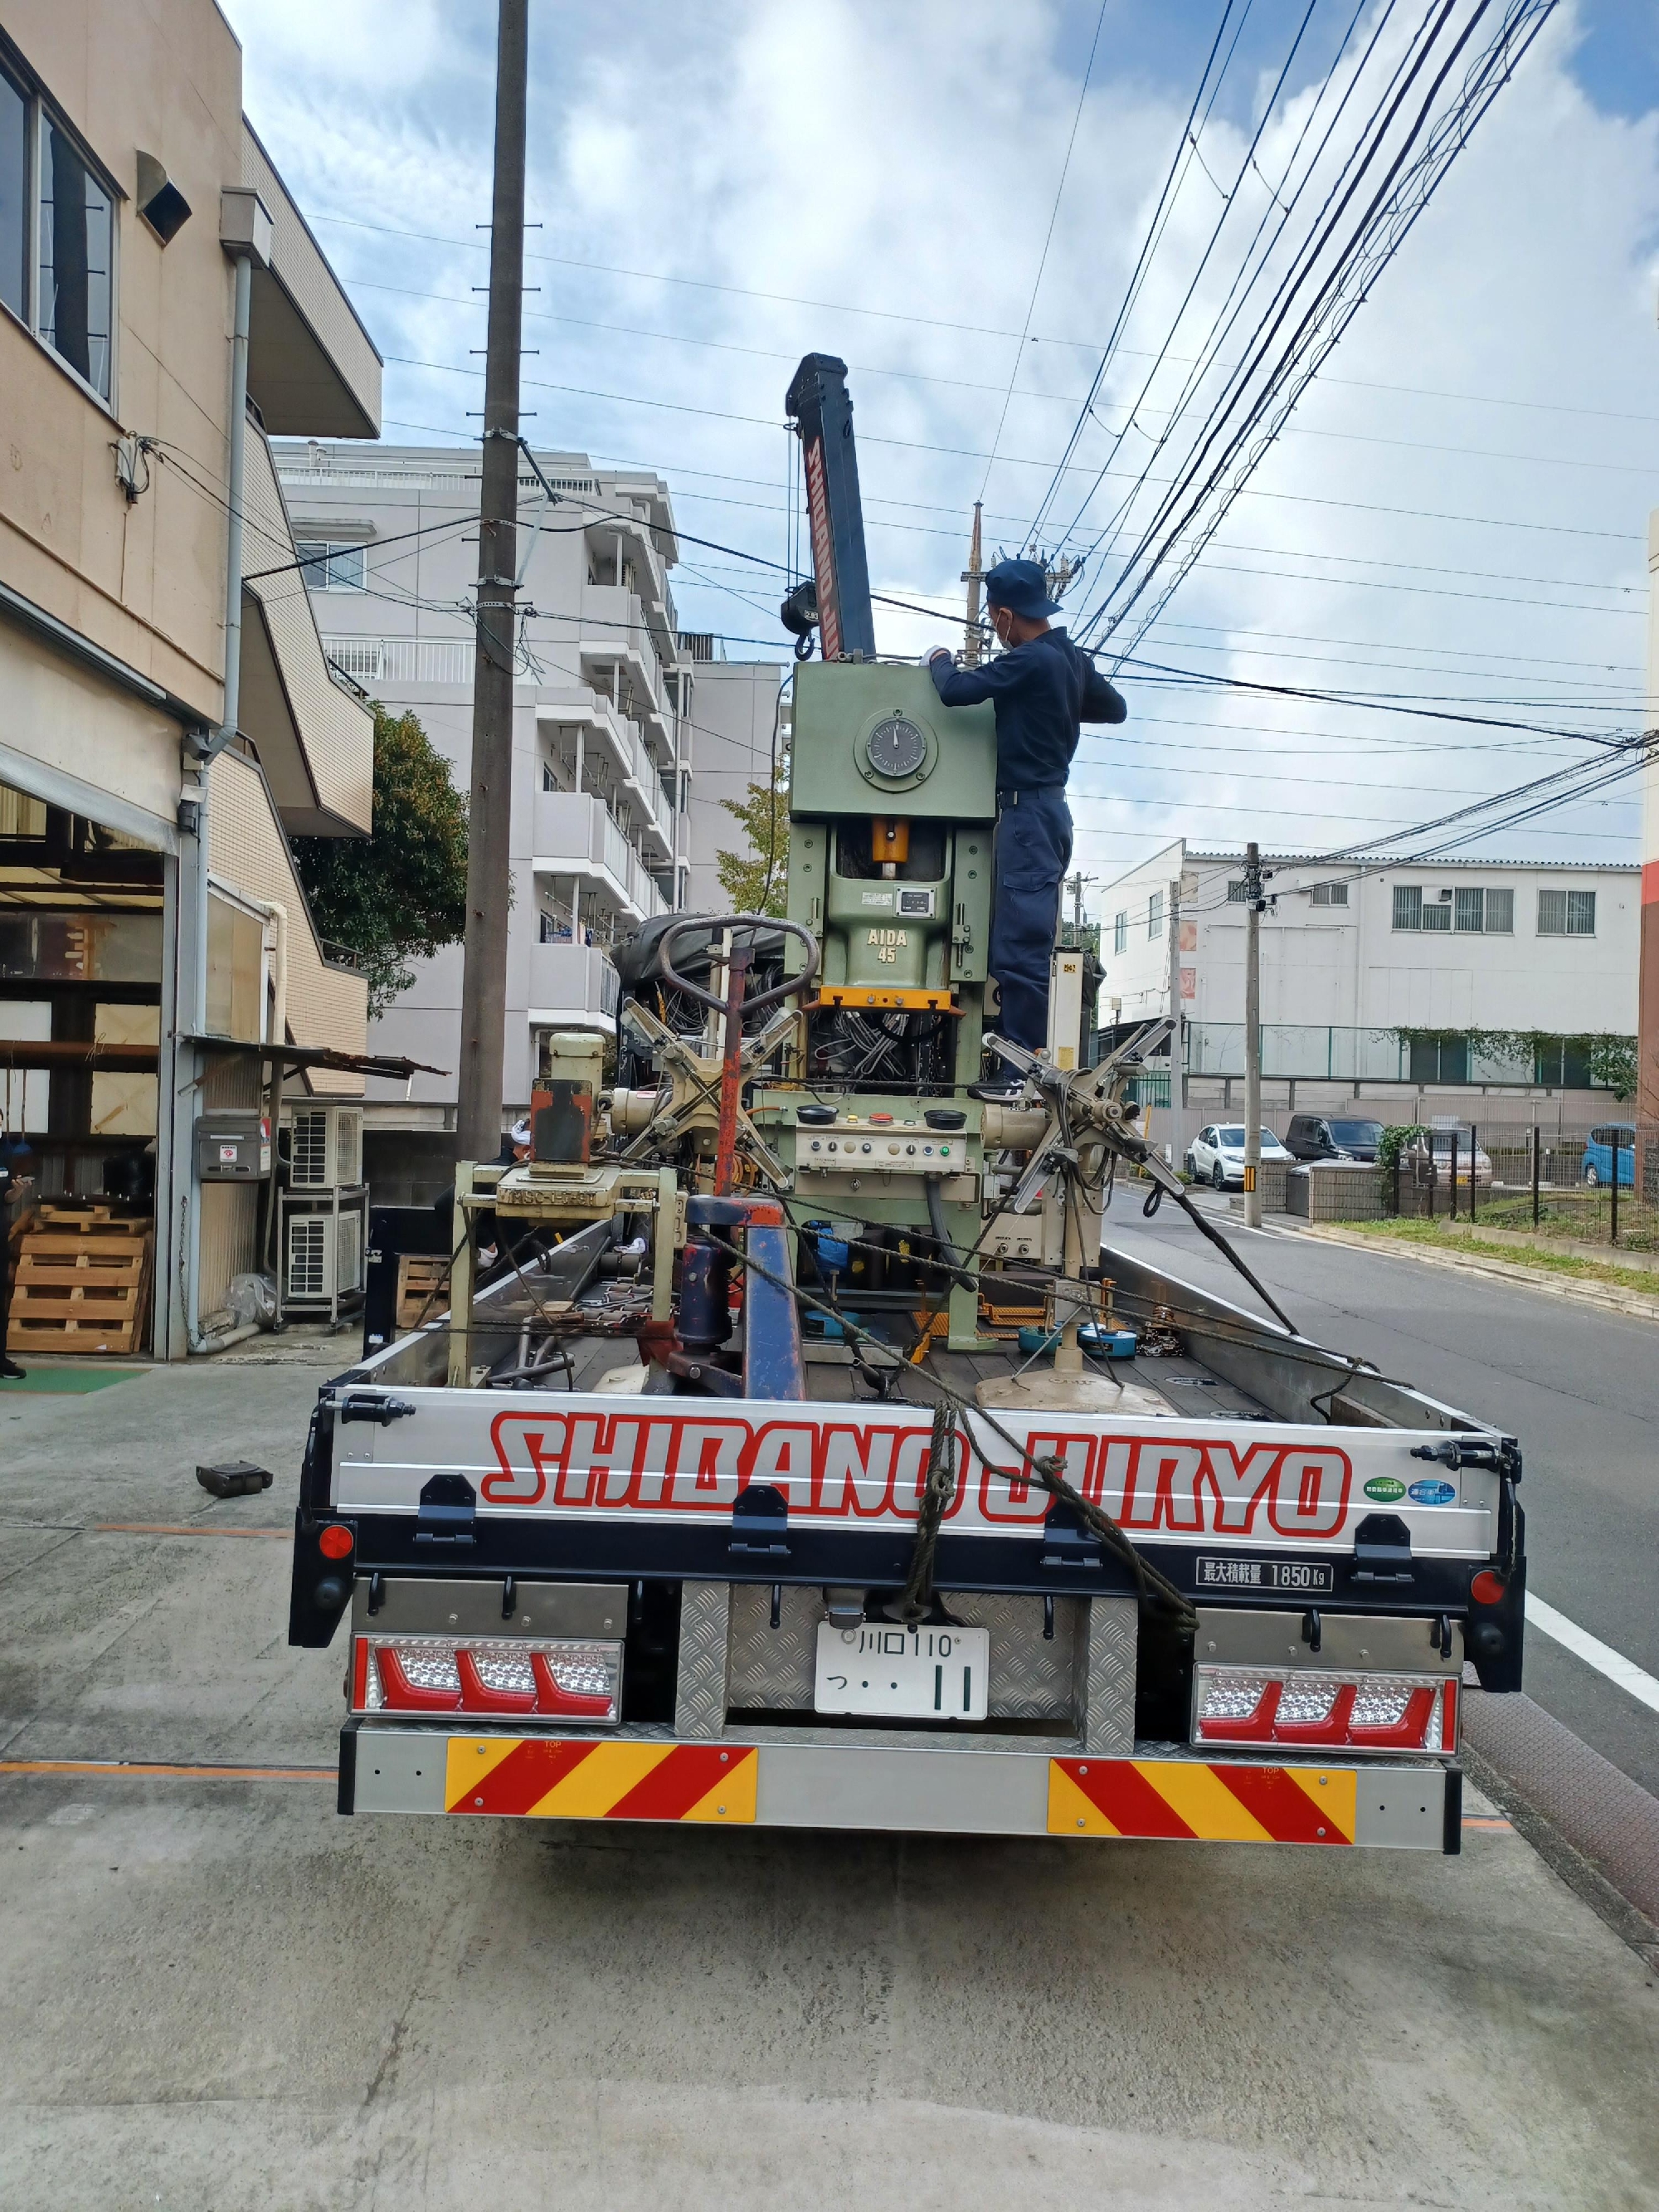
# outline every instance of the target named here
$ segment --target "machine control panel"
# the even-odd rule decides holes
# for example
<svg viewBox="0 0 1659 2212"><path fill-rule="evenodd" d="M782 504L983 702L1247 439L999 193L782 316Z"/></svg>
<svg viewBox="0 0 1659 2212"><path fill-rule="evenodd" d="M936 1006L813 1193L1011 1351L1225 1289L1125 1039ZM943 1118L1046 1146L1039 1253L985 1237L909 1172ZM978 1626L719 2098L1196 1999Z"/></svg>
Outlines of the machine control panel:
<svg viewBox="0 0 1659 2212"><path fill-rule="evenodd" d="M969 1146L962 1133L942 1133L919 1118L900 1118L890 1114L878 1113L863 1116L848 1114L818 1124L802 1120L797 1130L796 1164L799 1170L878 1170L956 1175L969 1166Z"/></svg>

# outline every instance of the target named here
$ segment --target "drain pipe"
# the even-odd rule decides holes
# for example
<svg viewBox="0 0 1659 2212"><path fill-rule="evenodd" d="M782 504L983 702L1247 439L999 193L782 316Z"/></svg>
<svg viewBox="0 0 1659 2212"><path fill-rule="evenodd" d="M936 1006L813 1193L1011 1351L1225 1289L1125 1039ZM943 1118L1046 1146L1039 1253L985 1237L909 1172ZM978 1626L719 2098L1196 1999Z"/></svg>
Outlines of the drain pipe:
<svg viewBox="0 0 1659 2212"><path fill-rule="evenodd" d="M207 1032L210 896L210 787L212 761L237 735L240 704L245 462L252 274L254 265L269 266L273 228L270 214L252 188L234 187L221 192L221 243L234 261L234 302L229 404L223 710L221 726L197 754L199 794L194 805L196 862L188 908L181 899L179 964L191 1032L199 1036ZM202 1332L200 1300L202 1194L194 1155L193 1123L199 1107L204 1055L197 1052L191 1082L191 1139L185 1148L187 1187L185 1243L186 1340L192 1353L216 1347Z"/></svg>

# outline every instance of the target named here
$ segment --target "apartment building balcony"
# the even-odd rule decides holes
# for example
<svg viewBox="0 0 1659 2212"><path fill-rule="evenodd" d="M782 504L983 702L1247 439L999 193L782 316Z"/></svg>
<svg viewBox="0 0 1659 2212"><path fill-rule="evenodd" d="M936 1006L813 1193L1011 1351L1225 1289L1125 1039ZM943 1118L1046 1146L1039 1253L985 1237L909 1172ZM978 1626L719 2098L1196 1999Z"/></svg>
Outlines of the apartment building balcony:
<svg viewBox="0 0 1659 2212"><path fill-rule="evenodd" d="M476 647L471 638L434 639L375 636L348 634L325 634L321 641L325 654L336 669L358 684L409 683L456 685L470 690L473 684Z"/></svg>
<svg viewBox="0 0 1659 2212"><path fill-rule="evenodd" d="M672 811L638 723L618 713L611 702L584 689L540 693L537 705L538 723L554 727L582 726L586 750L597 744L614 768L641 818L641 834L651 860L671 860L674 851Z"/></svg>
<svg viewBox="0 0 1659 2212"><path fill-rule="evenodd" d="M532 866L538 873L566 878L578 877L596 884L623 915L637 923L668 908L643 860L630 846L602 801L590 794L543 791L534 794Z"/></svg>
<svg viewBox="0 0 1659 2212"><path fill-rule="evenodd" d="M667 566L656 533L641 517L619 514L590 523L584 538L590 562L608 582L627 584L630 571L633 585L645 605L661 605L668 599Z"/></svg>
<svg viewBox="0 0 1659 2212"><path fill-rule="evenodd" d="M555 941L529 946L529 1023L533 1029L601 1028L614 1035L620 988L617 974L604 951L598 947Z"/></svg>
<svg viewBox="0 0 1659 2212"><path fill-rule="evenodd" d="M586 585L581 590L578 650L583 673L599 690L611 690L611 672L620 665L627 670L631 689L641 695L659 714L664 710L661 660L639 596L630 590L607 585Z"/></svg>

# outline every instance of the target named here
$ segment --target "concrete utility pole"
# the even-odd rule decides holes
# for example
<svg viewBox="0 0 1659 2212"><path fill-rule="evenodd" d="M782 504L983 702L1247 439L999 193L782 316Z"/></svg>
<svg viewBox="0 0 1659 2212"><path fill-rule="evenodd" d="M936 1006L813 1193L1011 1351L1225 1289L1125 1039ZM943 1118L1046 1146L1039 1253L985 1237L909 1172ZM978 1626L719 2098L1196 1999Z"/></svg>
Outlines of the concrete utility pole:
<svg viewBox="0 0 1659 2212"><path fill-rule="evenodd" d="M1171 1124L1172 1138L1176 1133L1173 1115L1186 1102L1183 1094L1182 1018L1180 990L1180 915L1181 881L1179 878L1170 881L1168 896L1169 910L1168 959L1170 1014L1172 1024L1170 1043L1170 1066Z"/></svg>
<svg viewBox="0 0 1659 2212"><path fill-rule="evenodd" d="M1264 905L1259 845L1254 840L1247 844L1245 881L1247 900L1245 960L1245 1183L1244 1215L1246 1226L1258 1229L1261 1224L1261 1197L1260 1189L1261 1096L1261 1090L1260 919Z"/></svg>
<svg viewBox="0 0 1659 2212"><path fill-rule="evenodd" d="M1064 887L1072 892L1073 902L1073 924L1079 931L1084 924L1084 887L1097 879L1091 875L1086 875L1079 870L1066 879Z"/></svg>
<svg viewBox="0 0 1659 2212"><path fill-rule="evenodd" d="M975 501L970 545L969 567L960 578L969 586L963 663L965 667L977 667L984 655L984 641L981 628L981 588L983 579L981 544L981 520L982 503Z"/></svg>
<svg viewBox="0 0 1659 2212"><path fill-rule="evenodd" d="M526 121L528 0L499 0L495 160L481 489L467 900L458 1113L458 1158L474 1162L494 1160L501 1141L509 888L515 621L515 574Z"/></svg>

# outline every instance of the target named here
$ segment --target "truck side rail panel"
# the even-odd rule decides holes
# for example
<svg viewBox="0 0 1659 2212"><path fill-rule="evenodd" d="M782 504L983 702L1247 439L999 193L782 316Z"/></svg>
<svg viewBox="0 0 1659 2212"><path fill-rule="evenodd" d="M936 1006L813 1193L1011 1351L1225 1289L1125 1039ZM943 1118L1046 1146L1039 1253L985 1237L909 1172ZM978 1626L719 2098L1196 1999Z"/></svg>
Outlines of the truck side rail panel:
<svg viewBox="0 0 1659 2212"><path fill-rule="evenodd" d="M1107 1248L1102 1255L1103 1271L1114 1283L1115 1301L1133 1326L1145 1327L1158 1305L1169 1308L1172 1322L1206 1366L1261 1401L1285 1421L1491 1434L1487 1425L1371 1370L1364 1361L1326 1349L1308 1339L1287 1336L1276 1324L1120 1250Z"/></svg>

